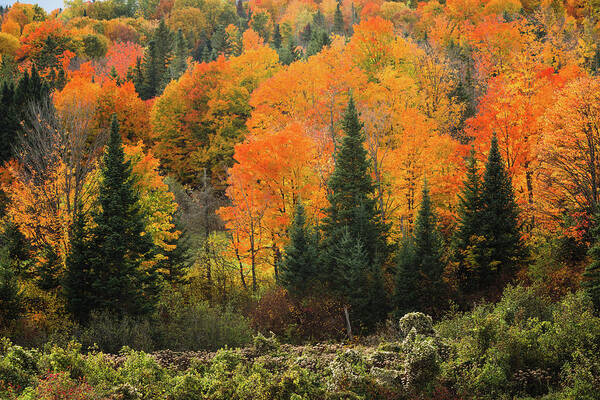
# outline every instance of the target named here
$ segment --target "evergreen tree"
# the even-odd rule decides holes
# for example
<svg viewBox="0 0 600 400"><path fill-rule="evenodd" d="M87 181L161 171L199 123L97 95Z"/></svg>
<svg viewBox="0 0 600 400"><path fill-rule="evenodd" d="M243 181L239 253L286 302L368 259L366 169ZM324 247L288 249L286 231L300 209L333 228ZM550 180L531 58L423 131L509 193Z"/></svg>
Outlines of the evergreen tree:
<svg viewBox="0 0 600 400"><path fill-rule="evenodd" d="M15 86L12 82L5 81L0 88L0 108L2 111L0 114L0 165L13 157L13 149L17 142L21 128L20 122L25 120L28 113L28 108L31 102L36 101L40 101L49 96L49 88L47 84L39 75L34 65L31 70L31 75L26 70Z"/></svg>
<svg viewBox="0 0 600 400"><path fill-rule="evenodd" d="M13 263L6 248L0 248L0 327L7 327L13 321L18 319L22 314L24 310L22 293L19 287Z"/></svg>
<svg viewBox="0 0 600 400"><path fill-rule="evenodd" d="M300 60L300 55L297 49L297 47L293 37L290 37L284 46L281 47L278 52L280 61L283 65L288 65L295 61Z"/></svg>
<svg viewBox="0 0 600 400"><path fill-rule="evenodd" d="M275 24L274 29L274 31L272 39L272 44L273 48L277 50L281 48L282 42L282 38L280 30L279 24Z"/></svg>
<svg viewBox="0 0 600 400"><path fill-rule="evenodd" d="M306 55L307 58L320 52L324 46L330 45L330 39L328 34L324 31L319 29L320 30L313 30L311 39L307 46Z"/></svg>
<svg viewBox="0 0 600 400"><path fill-rule="evenodd" d="M99 305L95 303L96 298L93 289L93 271L88 261L93 254L90 248L89 235L86 229L86 223L85 214L80 212L76 214L72 229L70 243L70 249L66 261L66 269L63 284L63 293L65 297L68 309L71 313L76 321L82 323L86 322L89 315L92 310L96 309Z"/></svg>
<svg viewBox="0 0 600 400"><path fill-rule="evenodd" d="M139 206L130 164L125 158L117 121L113 115L110 138L103 160L98 199L100 210L93 214L93 227L90 232L88 263L91 274L91 295L89 301L93 309L103 309L119 315L124 314L138 315L148 312L153 308L158 293L156 269L148 268L142 269L142 263L153 249L151 237L145 233L145 227Z"/></svg>
<svg viewBox="0 0 600 400"><path fill-rule="evenodd" d="M144 56L142 67L142 73L141 90L139 93L141 100L147 100L153 98L158 94L160 87L163 81L163 75L161 75L161 69L157 46L155 41L151 40L149 43L148 48Z"/></svg>
<svg viewBox="0 0 600 400"><path fill-rule="evenodd" d="M210 44L212 49L213 59L215 59L221 54L227 53L227 37L225 29L222 25L219 25L214 32L211 37Z"/></svg>
<svg viewBox="0 0 600 400"><path fill-rule="evenodd" d="M289 236L290 240L284 251L284 256L280 271L280 281L285 288L293 295L300 295L305 294L315 280L317 273L318 257L318 253L315 235L307 225L303 204L298 203L295 210L293 223L291 225L289 231Z"/></svg>
<svg viewBox="0 0 600 400"><path fill-rule="evenodd" d="M417 291L420 301L420 311L432 314L439 312L445 299L446 289L442 278L444 269L443 254L443 241L437 225L437 217L433 209L427 183L426 182L423 189L421 206L415 222L414 235L414 262L416 262L416 269L418 278Z"/></svg>
<svg viewBox="0 0 600 400"><path fill-rule="evenodd" d="M594 228L592 231L594 242L587 253L591 259L591 263L587 265L583 275L584 279L582 285L587 295L593 302L596 312L600 312L600 213L596 213Z"/></svg>
<svg viewBox="0 0 600 400"><path fill-rule="evenodd" d="M473 293L477 291L479 286L478 282L482 259L481 255L477 254L479 249L478 245L481 241L483 233L481 227L482 202L481 195L482 185L476 161L474 148L471 148L471 152L467 160L467 174L463 187L459 196L457 216L457 228L454 234L453 241L453 260L457 266L457 277L461 291L465 294Z"/></svg>
<svg viewBox="0 0 600 400"><path fill-rule="evenodd" d="M179 29L176 38L174 42L174 58L169 66L170 76L171 80L175 80L179 78L186 71L187 67L187 59L189 54L186 40L181 29Z"/></svg>
<svg viewBox="0 0 600 400"><path fill-rule="evenodd" d="M344 35L345 33L345 25L342 13L341 11L340 2L338 2L336 8L334 15L334 19L333 30L334 33L340 35Z"/></svg>
<svg viewBox="0 0 600 400"><path fill-rule="evenodd" d="M323 221L323 253L324 257L323 274L323 281L330 284L333 290L341 290L338 282L345 280L344 276L347 271L338 262L337 247L344 235L349 235L355 241L359 241L366 254L368 268L363 272L362 287L349 288L357 292L368 292L369 299L360 299L374 308L370 310L362 309L357 318L364 322L371 323L383 317L386 311L384 306L375 309L375 304L381 304L385 297L383 287L381 269L390 254L386 240L388 228L382 221L374 197L374 184L369 173L370 165L364 145L364 137L353 99L351 97L343 119L344 138L335 158L336 164L329 181L330 193L328 197L330 205L326 210L326 216Z"/></svg>
<svg viewBox="0 0 600 400"><path fill-rule="evenodd" d="M477 245L482 247L476 252L481 255L483 271L480 279L485 288L497 284L499 279L505 280L510 279L515 272L517 267L525 261L526 255L520 236L518 219L519 211L514 196L511 180L499 151L497 137L493 136L489 153L482 184L481 199L482 210L479 221L481 228L482 241Z"/></svg>
<svg viewBox="0 0 600 400"><path fill-rule="evenodd" d="M313 18L312 27L313 29L322 30L326 30L326 23L325 18L320 9L319 8L315 14L314 14Z"/></svg>
<svg viewBox="0 0 600 400"><path fill-rule="evenodd" d="M420 300L418 290L419 278L418 261L416 257L414 238L412 235L408 235L403 241L400 247L397 257L397 269L395 279L395 288L393 296L393 303L396 315L400 317L408 313L421 309L420 304Z"/></svg>
<svg viewBox="0 0 600 400"><path fill-rule="evenodd" d="M301 44L305 44L307 45L310 41L312 37L312 28L310 23L309 23L300 31L299 36L301 43Z"/></svg>

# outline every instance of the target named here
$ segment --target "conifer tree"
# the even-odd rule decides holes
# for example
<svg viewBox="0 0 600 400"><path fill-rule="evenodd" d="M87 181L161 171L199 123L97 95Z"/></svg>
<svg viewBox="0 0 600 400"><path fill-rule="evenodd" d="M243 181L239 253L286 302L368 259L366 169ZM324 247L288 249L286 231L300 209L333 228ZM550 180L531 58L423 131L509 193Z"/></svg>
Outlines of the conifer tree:
<svg viewBox="0 0 600 400"><path fill-rule="evenodd" d="M317 245L314 234L307 225L304 208L302 204L298 203L295 208L294 219L289 230L289 235L290 241L286 246L284 252L284 256L280 271L280 281L285 288L293 295L302 295L306 293L316 278L317 274L318 256Z"/></svg>
<svg viewBox="0 0 600 400"><path fill-rule="evenodd" d="M334 15L334 19L333 30L334 33L340 35L344 35L345 33L345 26L343 16L341 11L340 2L338 1Z"/></svg>
<svg viewBox="0 0 600 400"><path fill-rule="evenodd" d="M481 228L482 241L477 245L482 247L478 252L481 256L483 269L481 279L482 284L486 287L498 283L497 278L508 279L516 272L516 268L526 260L526 253L520 236L518 219L519 213L514 196L511 180L499 151L497 139L495 135L492 139L484 174L481 193L481 205L482 209L479 221Z"/></svg>
<svg viewBox="0 0 600 400"><path fill-rule="evenodd" d="M186 71L187 67L187 59L189 54L186 40L181 29L179 29L176 36L174 43L174 51L173 49L174 59L170 62L169 68L170 76L171 80L175 80L179 78Z"/></svg>
<svg viewBox="0 0 600 400"><path fill-rule="evenodd" d="M297 49L297 47L294 39L295 38L291 37L287 40L286 44L281 47L278 52L280 61L283 65L288 65L295 61L300 60L300 55Z"/></svg>
<svg viewBox="0 0 600 400"><path fill-rule="evenodd" d="M282 38L280 30L279 24L275 24L274 29L274 31L272 39L272 44L273 48L277 50L281 48L282 42Z"/></svg>
<svg viewBox="0 0 600 400"><path fill-rule="evenodd" d="M63 292L67 304L67 308L77 322L85 323L87 320L91 311L98 307L96 303L92 285L93 271L88 261L92 254L90 250L89 235L86 229L86 219L84 213L78 212L73 223L70 244L70 248L66 262L66 268L63 285Z"/></svg>
<svg viewBox="0 0 600 400"><path fill-rule="evenodd" d="M148 45L141 68L142 70L141 90L139 93L141 100L147 100L155 97L158 92L163 79L162 79L160 63L157 46L155 41L151 40Z"/></svg>
<svg viewBox="0 0 600 400"><path fill-rule="evenodd" d="M463 187L459 196L457 216L457 228L454 234L453 241L453 260L457 266L457 278L462 292L466 294L475 292L478 288L478 282L482 259L478 252L479 248L477 244L481 242L482 236L481 222L482 204L481 193L482 187L481 178L478 171L474 148L471 148L471 152L467 160L467 175L463 183Z"/></svg>
<svg viewBox="0 0 600 400"><path fill-rule="evenodd" d="M158 290L156 270L151 268L142 268L142 263L153 249L151 237L145 233L145 227L139 206L130 164L125 158L116 116L113 116L110 138L103 160L99 190L99 211L93 214L93 227L90 233L88 262L91 273L91 291L90 302L93 308L107 310L118 315L125 314L139 315L150 311L153 307Z"/></svg>
<svg viewBox="0 0 600 400"><path fill-rule="evenodd" d="M423 189L421 205L415 223L414 234L405 244L402 256L407 258L400 259L396 282L398 287L395 294L396 306L400 312L420 311L428 313L435 313L439 311L443 303L446 291L442 277L444 269L443 254L443 241L437 225L437 219L431 201L427 184L425 184Z"/></svg>
<svg viewBox="0 0 600 400"><path fill-rule="evenodd" d="M320 52L324 46L330 45L330 39L328 34L324 30L319 29L319 30L312 30L312 36L308 44L306 51L306 58L316 54Z"/></svg>
<svg viewBox="0 0 600 400"><path fill-rule="evenodd" d="M19 318L24 310L22 293L19 286L13 263L6 248L0 248L0 327L7 327L13 321Z"/></svg>
<svg viewBox="0 0 600 400"><path fill-rule="evenodd" d="M330 193L328 197L330 205L326 210L326 216L323 221L323 262L323 281L328 283L335 290L341 290L339 282L345 280L344 276L348 271L338 261L337 247L344 235L349 235L355 241L359 242L366 254L366 269L362 272L361 287L350 288L357 293L367 293L368 299L360 299L374 309L362 309L356 317L362 322L371 323L385 316L384 294L381 270L389 255L389 248L386 241L388 228L382 221L374 197L374 184L369 173L370 165L364 145L364 137L356 108L351 97L343 119L343 128L345 135L335 158L336 162L334 170L329 180Z"/></svg>
<svg viewBox="0 0 600 400"><path fill-rule="evenodd" d="M593 245L589 249L588 254L591 260L590 264L586 266L585 271L583 275L584 279L582 285L587 295L592 301L596 312L600 312L600 213L597 213L595 219L595 224L592 233L594 241Z"/></svg>

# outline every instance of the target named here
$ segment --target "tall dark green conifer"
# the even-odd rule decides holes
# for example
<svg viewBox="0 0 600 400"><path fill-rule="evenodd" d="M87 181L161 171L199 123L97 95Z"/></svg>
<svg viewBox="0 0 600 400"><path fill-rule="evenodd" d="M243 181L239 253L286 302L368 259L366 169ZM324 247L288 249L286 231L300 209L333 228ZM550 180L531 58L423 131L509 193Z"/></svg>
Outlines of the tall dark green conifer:
<svg viewBox="0 0 600 400"><path fill-rule="evenodd" d="M587 266L583 275L584 279L582 285L587 295L593 302L596 312L600 312L600 213L597 213L595 218L593 231L592 232L594 242L588 252L588 254L591 259L591 263Z"/></svg>
<svg viewBox="0 0 600 400"><path fill-rule="evenodd" d="M305 294L317 278L318 267L318 253L315 235L310 229L307 224L303 205L298 203L295 210L293 222L290 227L289 232L290 241L285 248L283 260L280 271L280 283L292 294L298 296Z"/></svg>
<svg viewBox="0 0 600 400"><path fill-rule="evenodd" d="M486 287L499 284L498 278L503 281L511 278L519 266L525 262L526 254L521 238L518 219L519 211L514 196L511 180L499 151L497 138L494 134L491 144L482 184L481 197L481 204L482 210L479 221L481 228L482 241L478 245L482 249L476 253L481 255L483 269L481 279L482 284Z"/></svg>
<svg viewBox="0 0 600 400"><path fill-rule="evenodd" d="M63 283L63 291L67 304L67 308L71 313L76 321L82 323L86 322L91 311L98 307L92 285L94 273L88 260L93 254L90 250L89 234L86 230L86 221L84 213L80 212L76 214L72 229L70 243L70 247L66 262L66 270Z"/></svg>
<svg viewBox="0 0 600 400"><path fill-rule="evenodd" d="M139 206L130 164L125 158L116 117L113 117L110 138L103 160L98 198L100 210L93 215L93 227L90 233L88 261L90 272L91 292L90 301L93 309L107 310L118 315L125 314L139 315L148 312L153 308L158 291L157 282L157 272L153 269L142 269L142 263L153 249L151 238L145 231L145 226Z"/></svg>
<svg viewBox="0 0 600 400"><path fill-rule="evenodd" d="M342 13L341 11L340 2L338 1L334 15L333 32L336 34L340 35L344 35L345 33L345 25Z"/></svg>
<svg viewBox="0 0 600 400"><path fill-rule="evenodd" d="M277 50L281 48L282 42L282 38L279 24L275 24L274 31L272 39L272 44L273 48Z"/></svg>
<svg viewBox="0 0 600 400"><path fill-rule="evenodd" d="M481 255L477 253L480 249L478 245L481 241L482 237L481 215L482 209L481 192L482 188L481 178L478 171L474 148L473 147L467 160L467 175L459 196L457 228L454 234L452 246L453 254L453 260L456 264L456 275L461 291L464 295L478 291L481 265Z"/></svg>
<svg viewBox="0 0 600 400"><path fill-rule="evenodd" d="M349 298L350 303L359 301L366 306L354 310L354 314L361 322L370 325L385 316L385 291L383 290L382 267L389 255L389 247L386 240L388 230L376 208L376 201L374 197L374 184L369 173L370 165L364 145L364 137L354 102L351 97L343 119L344 137L335 158L336 164L329 181L330 193L328 197L330 205L326 210L326 216L323 221L323 281L329 284L333 290L347 290L339 286L348 281L348 271L345 265L339 263L338 247L344 237L348 235L355 243L354 245L362 248L366 255L365 269L361 279L351 278L351 282L361 281L359 287L349 288L357 293L366 293L367 299Z"/></svg>
<svg viewBox="0 0 600 400"><path fill-rule="evenodd" d="M155 41L151 40L146 51L141 68L142 72L142 78L140 87L141 91L139 92L141 100L147 100L155 97L158 93L164 76L161 73L162 68L160 64L160 59L158 53L157 45Z"/></svg>
<svg viewBox="0 0 600 400"><path fill-rule="evenodd" d="M173 51L174 57L169 66L170 78L171 80L175 80L179 78L186 71L187 67L187 59L189 55L188 45L181 29L179 29L176 36L174 43L174 49Z"/></svg>
<svg viewBox="0 0 600 400"><path fill-rule="evenodd" d="M437 225L437 219L431 201L427 184L424 184L421 206L415 222L414 234L405 245L404 254L405 259L400 259L397 280L397 288L395 297L397 310L403 313L414 311L419 311L434 314L440 312L446 298L446 289L442 278L444 269L443 254L443 241Z"/></svg>

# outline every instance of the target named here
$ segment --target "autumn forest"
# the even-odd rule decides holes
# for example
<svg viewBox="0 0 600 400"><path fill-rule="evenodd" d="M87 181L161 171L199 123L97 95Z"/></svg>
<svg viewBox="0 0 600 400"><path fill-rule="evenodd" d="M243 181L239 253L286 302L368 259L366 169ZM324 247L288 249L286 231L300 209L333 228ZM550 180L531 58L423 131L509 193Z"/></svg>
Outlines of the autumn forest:
<svg viewBox="0 0 600 400"><path fill-rule="evenodd" d="M600 399L600 2L591 0L66 0L63 8L52 11L20 2L0 7L0 398L9 400L250 399L276 400L439 399Z"/></svg>

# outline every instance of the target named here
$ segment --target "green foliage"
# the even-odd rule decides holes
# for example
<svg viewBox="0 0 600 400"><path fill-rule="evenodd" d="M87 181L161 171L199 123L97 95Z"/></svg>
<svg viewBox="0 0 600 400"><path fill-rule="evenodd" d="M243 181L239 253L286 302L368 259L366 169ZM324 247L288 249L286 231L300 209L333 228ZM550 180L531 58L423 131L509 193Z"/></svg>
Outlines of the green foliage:
<svg viewBox="0 0 600 400"><path fill-rule="evenodd" d="M113 116L110 139L103 160L98 202L101 209L93 214L93 227L89 233L89 239L83 238L82 228L83 222L79 221L75 228L75 244L69 257L69 268L67 275L69 302L72 314L85 322L93 310L107 310L117 316L125 314L134 315L146 314L153 309L158 292L156 271L150 267L142 267L142 263L153 248L151 238L144 234L145 228L138 202L138 196L135 190L130 164L125 158L117 121Z"/></svg>
<svg viewBox="0 0 600 400"><path fill-rule="evenodd" d="M416 221L413 236L407 239L399 256L396 280L395 305L399 314L403 314L411 311L418 310L433 313L439 312L442 308L445 300L446 290L442 277L445 265L443 261L443 241L437 225L437 218L433 209L427 184L425 184L423 190L422 201Z"/></svg>
<svg viewBox="0 0 600 400"><path fill-rule="evenodd" d="M12 322L18 319L22 314L24 310L23 301L23 297L10 255L6 247L0 247L0 329L9 326Z"/></svg>
<svg viewBox="0 0 600 400"><path fill-rule="evenodd" d="M329 181L329 203L323 223L322 253L324 258L323 273L323 281L331 286L331 288L346 298L355 309L357 320L370 327L382 319L386 312L385 292L383 288L382 265L387 261L389 250L386 240L388 228L381 220L374 197L374 184L369 174L370 164L364 144L364 137L354 102L351 97L343 119L343 128L345 135L335 155L335 167Z"/></svg>
<svg viewBox="0 0 600 400"><path fill-rule="evenodd" d="M589 250L588 254L591 259L591 261L586 267L584 275L584 281L582 285L585 289L586 293L592 301L597 312L600 312L600 216L597 216L592 234L594 239L594 243Z"/></svg>
<svg viewBox="0 0 600 400"><path fill-rule="evenodd" d="M293 222L289 229L289 242L285 247L283 260L280 270L280 283L293 295L301 295L306 293L314 283L317 277L318 273L319 258L315 234L307 224L303 205L298 203L295 210Z"/></svg>
<svg viewBox="0 0 600 400"><path fill-rule="evenodd" d="M341 10L340 2L338 2L336 8L334 15L333 32L336 34L340 35L344 35L345 33L345 25L343 17Z"/></svg>

